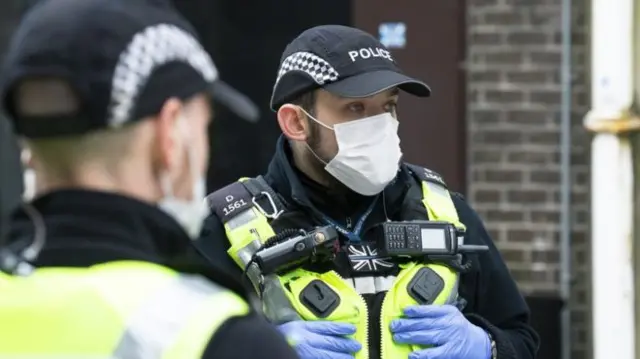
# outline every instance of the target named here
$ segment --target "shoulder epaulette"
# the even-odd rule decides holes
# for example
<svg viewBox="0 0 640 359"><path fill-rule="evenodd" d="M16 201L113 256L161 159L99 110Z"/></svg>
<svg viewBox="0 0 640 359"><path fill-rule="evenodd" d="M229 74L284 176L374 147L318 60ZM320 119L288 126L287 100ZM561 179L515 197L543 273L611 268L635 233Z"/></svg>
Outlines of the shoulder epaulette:
<svg viewBox="0 0 640 359"><path fill-rule="evenodd" d="M447 186L441 175L436 172L426 168L417 165L407 164L407 166L420 180L438 184L446 188Z"/></svg>

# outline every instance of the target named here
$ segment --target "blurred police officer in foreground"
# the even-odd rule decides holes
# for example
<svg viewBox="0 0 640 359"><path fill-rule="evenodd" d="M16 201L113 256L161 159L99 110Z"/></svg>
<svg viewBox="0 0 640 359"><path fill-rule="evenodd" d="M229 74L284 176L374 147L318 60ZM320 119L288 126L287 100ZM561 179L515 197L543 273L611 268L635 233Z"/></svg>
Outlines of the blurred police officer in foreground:
<svg viewBox="0 0 640 359"><path fill-rule="evenodd" d="M283 53L271 103L283 134L277 144L275 154L265 176L257 179L244 179L212 194L208 198L215 213L208 220L199 245L213 262L234 266L253 236L263 240L286 230L331 225L342 234L341 248L334 262L310 264L279 275L286 295L301 319L280 325L280 329L290 338L302 358L465 359L530 359L536 356L538 337L528 323L529 311L497 250L477 214L459 194L449 192L440 176L429 170L403 162L398 131L403 119L397 108L399 90L423 98L431 93L426 84L402 74L391 53L373 37L363 31L343 26L321 26L307 30L289 44ZM371 229L386 221L426 220L449 222L461 230L465 228L464 244L488 247L488 251L468 255L467 268L435 262L383 256L376 246ZM219 240L226 231L228 241Z"/></svg>
<svg viewBox="0 0 640 359"><path fill-rule="evenodd" d="M4 106L32 154L32 163L38 177L38 197L15 216L11 245L27 240L27 245L4 247L2 269L15 275L0 285L0 358L32 357L123 358L293 358L297 357L280 333L253 312L235 283L218 271L199 272L198 266L181 263L181 258L187 258L209 209L204 204L204 176L208 161L207 130L212 114L210 96L251 121L257 117L255 107L245 97L218 80L217 69L194 36L191 26L164 0L46 0L38 4L25 16L11 42L2 86ZM37 269L25 274L25 261L30 261Z"/></svg>

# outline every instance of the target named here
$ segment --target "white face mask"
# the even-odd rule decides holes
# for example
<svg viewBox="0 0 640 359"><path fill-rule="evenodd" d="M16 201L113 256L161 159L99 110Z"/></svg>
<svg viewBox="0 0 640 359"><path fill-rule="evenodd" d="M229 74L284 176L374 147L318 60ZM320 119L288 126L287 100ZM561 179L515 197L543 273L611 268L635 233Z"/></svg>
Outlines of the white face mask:
<svg viewBox="0 0 640 359"><path fill-rule="evenodd" d="M192 239L196 239L200 234L205 218L209 215L210 211L208 206L205 201L206 192L205 175L201 173L198 168L195 150L191 144L189 133L184 127L188 126L185 119L183 117L178 125L182 133L184 142L187 147L187 152L188 166L191 173L191 178L194 180L191 199L185 200L174 197L170 174L166 173L162 174L160 181L162 188L164 197L158 202L158 206L176 220L184 229Z"/></svg>
<svg viewBox="0 0 640 359"><path fill-rule="evenodd" d="M316 157L326 165L325 170L342 183L353 191L366 196L371 196L379 193L394 179L397 174L402 153L400 147L400 140L398 136L398 122L389 112L353 121L334 125L332 129L304 111L310 118L324 127L334 131L339 149L335 157L327 163L323 161L314 153Z"/></svg>

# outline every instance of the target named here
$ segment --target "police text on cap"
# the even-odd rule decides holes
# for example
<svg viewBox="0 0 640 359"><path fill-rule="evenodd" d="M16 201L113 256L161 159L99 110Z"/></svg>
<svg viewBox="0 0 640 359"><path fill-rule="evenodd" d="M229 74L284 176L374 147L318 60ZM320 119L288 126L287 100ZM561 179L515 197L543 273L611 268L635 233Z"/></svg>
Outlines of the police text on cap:
<svg viewBox="0 0 640 359"><path fill-rule="evenodd" d="M358 58L363 59L367 59L373 57L381 57L391 61L394 61L389 51L381 48L372 48L360 48L359 50L349 51L348 53L350 58L352 62L355 62Z"/></svg>

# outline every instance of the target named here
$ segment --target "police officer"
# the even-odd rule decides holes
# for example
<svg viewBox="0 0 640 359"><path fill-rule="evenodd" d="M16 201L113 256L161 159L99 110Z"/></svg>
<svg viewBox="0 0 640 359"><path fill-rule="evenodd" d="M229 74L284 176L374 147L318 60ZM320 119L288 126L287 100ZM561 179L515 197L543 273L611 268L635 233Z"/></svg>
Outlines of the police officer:
<svg viewBox="0 0 640 359"><path fill-rule="evenodd" d="M0 282L0 357L63 358L296 358L295 352L278 331L252 311L235 281L228 280L223 271L202 269L199 263L189 261L193 238L197 236L209 208L204 204L204 177L208 161L207 128L212 114L209 103L209 95L248 119L256 118L255 107L242 95L219 81L216 67L195 37L191 26L164 0L50 0L39 3L25 16L12 40L2 83L3 105L32 153L40 195L15 216L11 251L3 247L2 270L19 274ZM29 260L38 268L30 273L23 270Z"/></svg>
<svg viewBox="0 0 640 359"><path fill-rule="evenodd" d="M427 85L402 73L392 54L371 35L350 27L330 25L316 27L303 32L287 46L282 56L271 102L282 133L266 175L232 184L208 196L214 213L207 221L199 246L213 262L234 266L254 237L263 241L276 233L298 228L307 230L330 224L342 234L342 248L332 263L313 263L280 275L283 290L301 319L281 324L280 329L292 340L301 358L412 359L530 359L535 357L539 339L528 323L529 311L497 250L477 214L459 194L449 192L442 178L432 171L403 162L398 130L403 120L397 109L399 91L422 97L431 95ZM427 220L448 222L460 229L465 244L488 246L488 251L467 256L463 265L384 257L377 248L371 230L382 222ZM229 241L219 241L224 231Z"/></svg>

